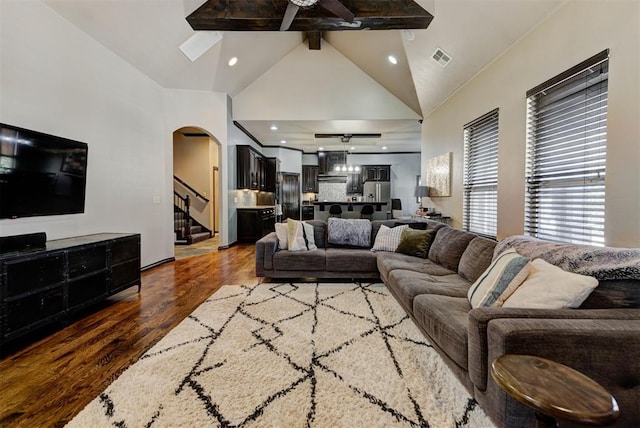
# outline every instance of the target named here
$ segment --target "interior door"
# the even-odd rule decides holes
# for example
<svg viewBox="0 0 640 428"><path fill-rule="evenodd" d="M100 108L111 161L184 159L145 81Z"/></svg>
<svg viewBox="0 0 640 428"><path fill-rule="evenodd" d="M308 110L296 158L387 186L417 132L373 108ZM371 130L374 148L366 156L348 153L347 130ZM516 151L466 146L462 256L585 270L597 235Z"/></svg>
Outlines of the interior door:
<svg viewBox="0 0 640 428"><path fill-rule="evenodd" d="M300 220L300 193L299 174L291 173L282 173L281 188L281 200L283 220L290 218Z"/></svg>

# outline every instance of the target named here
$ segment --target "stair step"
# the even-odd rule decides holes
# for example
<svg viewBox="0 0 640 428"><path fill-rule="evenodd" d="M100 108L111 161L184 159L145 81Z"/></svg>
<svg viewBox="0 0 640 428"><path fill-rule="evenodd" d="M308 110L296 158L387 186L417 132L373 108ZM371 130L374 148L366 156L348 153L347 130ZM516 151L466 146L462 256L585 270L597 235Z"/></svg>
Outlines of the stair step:
<svg viewBox="0 0 640 428"><path fill-rule="evenodd" d="M193 234L191 236L191 243L194 243L206 240L210 238L211 237L209 233L207 232L203 232L199 233Z"/></svg>

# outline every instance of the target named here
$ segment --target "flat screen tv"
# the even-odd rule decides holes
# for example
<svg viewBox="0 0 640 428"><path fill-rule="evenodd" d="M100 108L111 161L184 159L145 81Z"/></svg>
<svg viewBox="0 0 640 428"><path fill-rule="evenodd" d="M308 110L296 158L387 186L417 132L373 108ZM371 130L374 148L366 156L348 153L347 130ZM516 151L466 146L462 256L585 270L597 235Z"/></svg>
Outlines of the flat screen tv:
<svg viewBox="0 0 640 428"><path fill-rule="evenodd" d="M11 218L83 213L85 208L86 170L87 165L88 145L84 143L0 123L0 218Z"/></svg>

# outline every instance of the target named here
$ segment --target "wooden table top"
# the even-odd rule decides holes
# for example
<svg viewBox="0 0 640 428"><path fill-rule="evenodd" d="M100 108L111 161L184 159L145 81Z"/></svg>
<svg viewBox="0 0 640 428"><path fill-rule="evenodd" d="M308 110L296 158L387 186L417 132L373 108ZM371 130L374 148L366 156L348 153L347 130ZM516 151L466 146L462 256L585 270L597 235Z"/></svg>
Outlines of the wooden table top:
<svg viewBox="0 0 640 428"><path fill-rule="evenodd" d="M491 374L496 383L511 396L536 411L552 417L596 425L606 425L616 420L619 414L618 405L614 397L595 381L581 373L560 363L534 356L506 354L494 360L491 369Z"/></svg>

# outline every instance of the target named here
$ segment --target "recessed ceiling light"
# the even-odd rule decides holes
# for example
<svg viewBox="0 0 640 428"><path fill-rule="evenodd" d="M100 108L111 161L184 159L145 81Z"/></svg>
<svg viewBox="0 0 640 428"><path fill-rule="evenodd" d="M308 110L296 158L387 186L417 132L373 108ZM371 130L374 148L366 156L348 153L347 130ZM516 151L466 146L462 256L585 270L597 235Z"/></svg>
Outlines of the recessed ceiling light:
<svg viewBox="0 0 640 428"><path fill-rule="evenodd" d="M397 60L394 55L389 55L388 57L388 61L392 64L397 64Z"/></svg>
<svg viewBox="0 0 640 428"><path fill-rule="evenodd" d="M319 151L323 151L324 149L324 147L319 147L318 149Z"/></svg>
<svg viewBox="0 0 640 428"><path fill-rule="evenodd" d="M270 129L273 131L279 130L277 129L279 128L275 125L271 125Z"/></svg>
<svg viewBox="0 0 640 428"><path fill-rule="evenodd" d="M237 64L238 60L238 58L237 57L233 57L229 60L228 64L229 66L233 66Z"/></svg>
<svg viewBox="0 0 640 428"><path fill-rule="evenodd" d="M409 30L403 30L403 34L406 40L411 41L412 41L415 39L415 35L413 31Z"/></svg>
<svg viewBox="0 0 640 428"><path fill-rule="evenodd" d="M355 148L356 147L352 146L351 145L350 150L355 150Z"/></svg>
<svg viewBox="0 0 640 428"><path fill-rule="evenodd" d="M387 150L387 146L383 146L382 149L383 150Z"/></svg>
<svg viewBox="0 0 640 428"><path fill-rule="evenodd" d="M280 140L281 144L285 144L288 142L285 140L281 140L281 142Z"/></svg>

